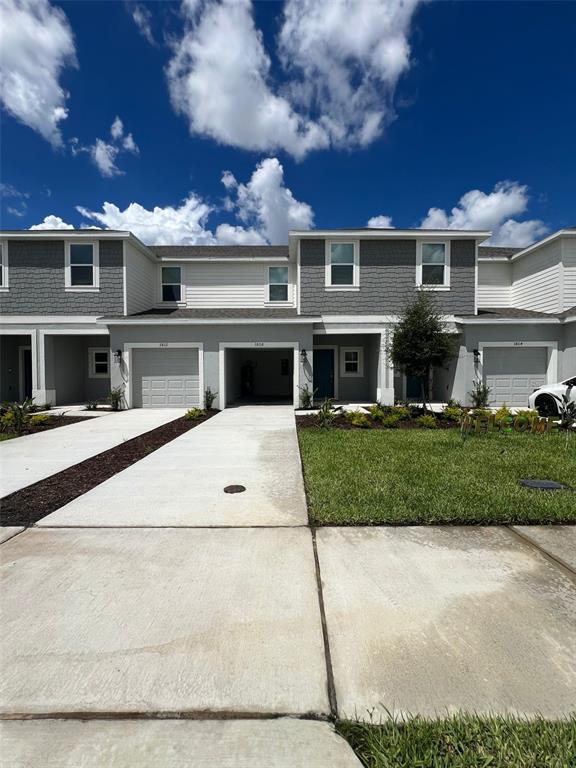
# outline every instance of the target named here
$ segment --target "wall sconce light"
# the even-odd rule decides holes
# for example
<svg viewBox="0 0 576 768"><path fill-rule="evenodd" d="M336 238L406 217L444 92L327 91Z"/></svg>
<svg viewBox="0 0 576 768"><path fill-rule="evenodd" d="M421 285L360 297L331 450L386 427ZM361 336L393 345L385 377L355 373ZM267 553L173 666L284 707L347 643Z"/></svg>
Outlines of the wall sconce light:
<svg viewBox="0 0 576 768"><path fill-rule="evenodd" d="M479 363L480 359L480 351L477 349L473 349L474 362L477 363Z"/></svg>
<svg viewBox="0 0 576 768"><path fill-rule="evenodd" d="M306 349L302 349L300 354L301 360L302 363L306 363L308 359L307 357L307 353Z"/></svg>
<svg viewBox="0 0 576 768"><path fill-rule="evenodd" d="M114 362L119 365L122 359L122 351L118 348L113 354Z"/></svg>

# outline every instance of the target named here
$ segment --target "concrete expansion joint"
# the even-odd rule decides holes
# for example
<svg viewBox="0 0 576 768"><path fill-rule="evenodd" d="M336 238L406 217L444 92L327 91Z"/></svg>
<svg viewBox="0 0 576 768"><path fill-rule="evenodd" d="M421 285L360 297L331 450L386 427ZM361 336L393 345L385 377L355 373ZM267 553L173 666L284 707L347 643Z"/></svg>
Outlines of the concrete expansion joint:
<svg viewBox="0 0 576 768"><path fill-rule="evenodd" d="M101 720L105 721L146 720L183 720L206 721L266 721L284 719L334 723L335 719L332 715L310 712L300 714L283 712L273 713L225 711L194 710L190 711L163 711L105 712L82 711L72 712L33 713L0 713L0 721L14 721L53 720L64 721L69 720L80 721Z"/></svg>
<svg viewBox="0 0 576 768"><path fill-rule="evenodd" d="M561 558L551 553L531 538L518 530L514 526L506 525L505 527L514 535L521 539L525 543L529 544L533 548L537 550L544 558L561 567L568 575L571 579L576 579L576 570Z"/></svg>

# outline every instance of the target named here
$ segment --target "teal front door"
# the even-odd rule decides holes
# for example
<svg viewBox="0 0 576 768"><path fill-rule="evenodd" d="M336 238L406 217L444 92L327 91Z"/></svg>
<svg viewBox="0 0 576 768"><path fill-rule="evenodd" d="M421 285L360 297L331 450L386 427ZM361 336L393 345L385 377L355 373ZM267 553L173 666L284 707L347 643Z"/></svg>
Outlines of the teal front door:
<svg viewBox="0 0 576 768"><path fill-rule="evenodd" d="M315 396L317 399L334 398L334 378L335 374L334 367L334 354L332 349L315 348L313 352L313 387L315 391Z"/></svg>

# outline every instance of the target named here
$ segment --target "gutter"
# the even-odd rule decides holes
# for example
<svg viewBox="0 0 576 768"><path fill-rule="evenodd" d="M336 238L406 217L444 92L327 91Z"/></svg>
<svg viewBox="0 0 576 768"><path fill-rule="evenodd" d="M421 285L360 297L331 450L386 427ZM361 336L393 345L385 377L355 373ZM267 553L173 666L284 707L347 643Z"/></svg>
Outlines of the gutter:
<svg viewBox="0 0 576 768"><path fill-rule="evenodd" d="M169 326L182 325L263 325L271 324L286 325L297 325L317 323L321 321L321 317L310 317L298 316L291 318L239 318L235 317L225 318L165 318L153 317L145 320L134 318L108 318L102 317L97 320L97 324L108 326L121 326L128 325L132 326L163 325Z"/></svg>

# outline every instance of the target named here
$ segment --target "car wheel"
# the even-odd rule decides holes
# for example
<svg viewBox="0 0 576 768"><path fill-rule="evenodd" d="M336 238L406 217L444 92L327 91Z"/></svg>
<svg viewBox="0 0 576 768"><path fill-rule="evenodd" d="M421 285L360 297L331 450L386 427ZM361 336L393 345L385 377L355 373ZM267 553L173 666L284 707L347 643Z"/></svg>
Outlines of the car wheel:
<svg viewBox="0 0 576 768"><path fill-rule="evenodd" d="M540 416L546 418L553 417L558 415L558 407L554 398L548 395L544 395L536 399L535 406Z"/></svg>

